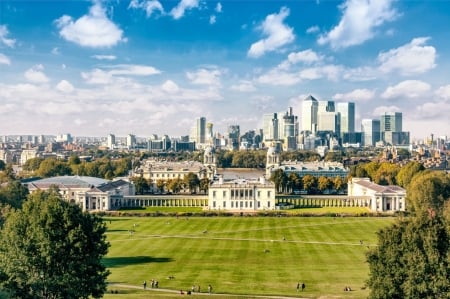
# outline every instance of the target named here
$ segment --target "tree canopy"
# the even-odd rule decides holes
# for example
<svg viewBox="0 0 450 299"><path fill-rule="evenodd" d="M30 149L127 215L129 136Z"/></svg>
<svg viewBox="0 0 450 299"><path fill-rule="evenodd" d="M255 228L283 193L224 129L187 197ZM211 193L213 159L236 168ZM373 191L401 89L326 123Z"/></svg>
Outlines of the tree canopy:
<svg viewBox="0 0 450 299"><path fill-rule="evenodd" d="M445 172L435 171L425 171L413 176L407 188L407 205L410 216L398 219L393 225L382 230L378 234L378 246L368 252L367 257L370 272L368 281L368 285L371 289L370 298L450 298L450 227L449 223L450 195L450 178Z"/></svg>
<svg viewBox="0 0 450 299"><path fill-rule="evenodd" d="M31 195L23 205L22 209L12 210L6 215L6 220L1 230L0 249L0 286L16 298L101 298L106 290L106 279L109 273L100 260L106 255L109 245L106 240L106 226L99 217L82 211L80 207L66 202L62 200L56 190L47 192L38 192Z"/></svg>

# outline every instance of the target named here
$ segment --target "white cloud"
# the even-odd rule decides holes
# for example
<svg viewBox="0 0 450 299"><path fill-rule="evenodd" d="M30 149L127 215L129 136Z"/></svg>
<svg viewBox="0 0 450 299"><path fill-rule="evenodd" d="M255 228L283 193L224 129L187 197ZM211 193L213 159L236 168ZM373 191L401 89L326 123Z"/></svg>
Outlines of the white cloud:
<svg viewBox="0 0 450 299"><path fill-rule="evenodd" d="M94 48L115 46L117 43L127 40L123 36L123 31L107 17L105 9L102 7L101 2L95 2L93 6L90 9L88 14L81 17L75 21L69 16L65 15L54 21L60 30L59 35L68 41L73 42L81 46Z"/></svg>
<svg viewBox="0 0 450 299"><path fill-rule="evenodd" d="M259 28L266 37L252 44L250 48L247 53L249 57L257 58L262 56L268 52L274 51L294 41L295 37L294 33L292 28L283 23L284 19L289 16L290 12L288 8L282 7L279 13L271 14L267 16Z"/></svg>
<svg viewBox="0 0 450 299"><path fill-rule="evenodd" d="M9 58L5 55L1 53L0 54L0 64L3 64L10 65L10 63L11 63Z"/></svg>
<svg viewBox="0 0 450 299"><path fill-rule="evenodd" d="M218 2L215 8L215 10L217 13L221 13L222 11L222 6L220 2Z"/></svg>
<svg viewBox="0 0 450 299"><path fill-rule="evenodd" d="M450 84L448 85L439 87L435 92L436 95L442 99L447 100L445 101L450 101Z"/></svg>
<svg viewBox="0 0 450 299"><path fill-rule="evenodd" d="M398 14L392 5L395 0L346 0L340 7L343 15L338 25L326 34L319 36L318 43L322 45L329 44L335 49L344 48L361 44L375 36L375 28L382 26L385 23L394 20Z"/></svg>
<svg viewBox="0 0 450 299"><path fill-rule="evenodd" d="M215 15L211 15L210 18L209 23L211 24L215 24L216 22L216 16Z"/></svg>
<svg viewBox="0 0 450 299"><path fill-rule="evenodd" d="M243 80L241 80L238 84L233 85L229 88L232 90L243 92L253 92L257 90L251 81Z"/></svg>
<svg viewBox="0 0 450 299"><path fill-rule="evenodd" d="M327 78L329 80L334 81L338 81L342 74L344 70L343 66L330 64L328 65L318 66L304 69L300 71L300 77L303 79L311 80L323 78Z"/></svg>
<svg viewBox="0 0 450 299"><path fill-rule="evenodd" d="M162 5L159 1L155 0L151 0L145 1L140 2L139 0L132 0L130 3L128 8L141 9L145 10L146 12L146 16L149 17L155 12L158 11L162 14L164 14L164 9Z"/></svg>
<svg viewBox="0 0 450 299"><path fill-rule="evenodd" d="M378 60L380 63L379 71L386 73L397 71L403 75L411 75L423 73L435 67L436 51L434 47L425 45L429 38L428 37L414 38L411 42L398 48L378 54Z"/></svg>
<svg viewBox="0 0 450 299"><path fill-rule="evenodd" d="M300 82L301 78L299 74L287 72L277 68L274 68L268 72L258 77L257 80L258 83L273 85L278 86L276 85L283 86L289 86L294 85Z"/></svg>
<svg viewBox="0 0 450 299"><path fill-rule="evenodd" d="M58 47L54 47L51 51L52 54L55 55L59 55L60 53L60 51Z"/></svg>
<svg viewBox="0 0 450 299"><path fill-rule="evenodd" d="M394 112L402 112L402 109L397 106L380 106L378 107L377 107L373 110L372 115L375 118L379 119L381 115L384 115L385 113Z"/></svg>
<svg viewBox="0 0 450 299"><path fill-rule="evenodd" d="M16 41L15 39L8 38L6 37L10 34L6 25L0 25L0 44L3 44L11 48L14 48Z"/></svg>
<svg viewBox="0 0 450 299"><path fill-rule="evenodd" d="M400 99L407 98L411 99L426 96L429 92L431 88L429 84L422 81L414 80L406 80L394 86L389 86L381 95L382 98L387 99Z"/></svg>
<svg viewBox="0 0 450 299"><path fill-rule="evenodd" d="M217 68L209 69L201 68L194 72L187 72L186 74L187 78L191 81L192 84L207 85L213 86L217 86L217 87L221 85L220 80L220 76L225 72L224 70L216 69Z"/></svg>
<svg viewBox="0 0 450 299"><path fill-rule="evenodd" d="M179 92L180 89L176 83L171 80L167 80L162 84L161 89L166 92L172 94Z"/></svg>
<svg viewBox="0 0 450 299"><path fill-rule="evenodd" d="M62 80L56 85L56 89L64 93L70 93L74 91L74 87L71 83L66 80Z"/></svg>
<svg viewBox="0 0 450 299"><path fill-rule="evenodd" d="M98 60L111 60L109 61L114 60L118 58L114 55L92 55L91 57Z"/></svg>
<svg viewBox="0 0 450 299"><path fill-rule="evenodd" d="M46 76L44 72L43 73L44 67L41 65L37 65L32 68L28 69L24 74L25 78L31 82L36 83L45 83L49 82L49 78Z"/></svg>
<svg viewBox="0 0 450 299"><path fill-rule="evenodd" d="M199 1L197 0L181 0L176 7L175 7L170 11L170 15L175 19L179 19L183 17L185 13L186 10L196 8L199 6Z"/></svg>
<svg viewBox="0 0 450 299"><path fill-rule="evenodd" d="M107 70L96 68L89 72L82 72L81 76L87 83L92 84L108 84L117 81L128 81L125 77L120 76L147 76L154 75L162 73L155 68L150 66L140 65L135 65L121 64L119 65L109 66Z"/></svg>
<svg viewBox="0 0 450 299"><path fill-rule="evenodd" d="M356 89L352 91L344 94L343 93L339 93L335 94L332 98L335 100L354 102L367 102L374 99L375 97L375 91L367 89Z"/></svg>
<svg viewBox="0 0 450 299"><path fill-rule="evenodd" d="M310 49L308 49L303 51L290 53L288 56L288 61L293 64L300 62L307 64L311 64L315 62L321 61L324 58L320 56L317 53Z"/></svg>
<svg viewBox="0 0 450 299"><path fill-rule="evenodd" d="M311 34L316 33L320 31L320 29L317 25L315 26L309 27L306 31L306 33Z"/></svg>

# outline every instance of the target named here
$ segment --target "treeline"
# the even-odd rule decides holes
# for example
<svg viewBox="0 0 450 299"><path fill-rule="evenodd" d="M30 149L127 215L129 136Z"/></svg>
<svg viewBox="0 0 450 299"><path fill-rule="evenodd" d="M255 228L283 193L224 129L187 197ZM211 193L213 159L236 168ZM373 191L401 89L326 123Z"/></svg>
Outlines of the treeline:
<svg viewBox="0 0 450 299"><path fill-rule="evenodd" d="M127 157L112 159L109 157L105 157L97 159L91 162L83 161L77 156L73 155L66 161L54 158L49 158L45 159L41 158L33 158L26 161L23 166L23 170L28 172L33 175L45 178L50 177L68 175L76 175L97 177L107 179L111 179L115 177L127 175L132 168L132 157Z"/></svg>
<svg viewBox="0 0 450 299"><path fill-rule="evenodd" d="M152 179L146 179L141 176L135 176L130 178L134 185L136 194L141 195L147 194L151 192L170 193L177 194L181 192L187 192L194 193L201 192L206 193L209 188L210 180L206 178L199 179L198 175L190 172L182 179L178 178L163 180L158 180L155 182L156 186L156 191L153 187L154 183Z"/></svg>

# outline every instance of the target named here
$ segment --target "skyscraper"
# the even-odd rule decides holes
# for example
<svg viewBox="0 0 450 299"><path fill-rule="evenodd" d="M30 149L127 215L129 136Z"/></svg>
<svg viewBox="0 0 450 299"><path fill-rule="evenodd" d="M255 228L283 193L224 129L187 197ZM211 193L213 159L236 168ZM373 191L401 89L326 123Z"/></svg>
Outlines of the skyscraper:
<svg viewBox="0 0 450 299"><path fill-rule="evenodd" d="M204 117L200 117L196 119L196 143L199 144L204 144L206 141L206 118Z"/></svg>
<svg viewBox="0 0 450 299"><path fill-rule="evenodd" d="M278 124L278 117L277 113L271 113L267 114L263 114L263 137L264 141L271 141L278 140L278 131L279 133Z"/></svg>
<svg viewBox="0 0 450 299"><path fill-rule="evenodd" d="M302 107L302 116L301 114L302 130L305 131L309 131L313 133L315 133L317 129L317 120L318 102L313 96L309 95L308 97L303 100Z"/></svg>
<svg viewBox="0 0 450 299"><path fill-rule="evenodd" d="M342 138L345 132L346 133L353 133L355 130L355 104L352 102L338 102L336 106L336 110L340 115L340 137Z"/></svg>
<svg viewBox="0 0 450 299"><path fill-rule="evenodd" d="M340 134L340 118L338 114L335 109L335 105L334 101L318 101L317 118L317 132L332 132L339 136Z"/></svg>
<svg viewBox="0 0 450 299"><path fill-rule="evenodd" d="M402 113L400 112L386 112L385 114L381 116L381 132L401 132L402 130Z"/></svg>
<svg viewBox="0 0 450 299"><path fill-rule="evenodd" d="M361 131L363 135L363 146L374 146L380 139L381 134L380 131L380 120L370 119L363 119L361 122Z"/></svg>
<svg viewBox="0 0 450 299"><path fill-rule="evenodd" d="M109 134L107 138L107 145L108 149L113 149L115 144L115 135L113 134Z"/></svg>

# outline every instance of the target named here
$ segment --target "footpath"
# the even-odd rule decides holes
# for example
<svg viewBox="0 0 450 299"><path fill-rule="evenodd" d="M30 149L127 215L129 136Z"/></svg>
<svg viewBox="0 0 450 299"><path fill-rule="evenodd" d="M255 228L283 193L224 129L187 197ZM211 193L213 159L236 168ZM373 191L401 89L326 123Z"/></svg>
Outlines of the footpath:
<svg viewBox="0 0 450 299"><path fill-rule="evenodd" d="M192 295L199 296L199 295L204 296L217 296L233 298L234 297L245 298L252 299L250 298L269 299L293 299L291 298L307 299L302 297L294 296L272 296L260 295L238 294L213 293L203 292L197 293L199 292L193 292ZM121 287L119 288L138 289L143 290L143 287L141 286L127 284L115 283L109 283L110 286ZM146 288L145 290L150 292L153 291L164 292L176 294L183 296L179 291L170 289L158 288ZM185 296L187 292L183 290Z"/></svg>

